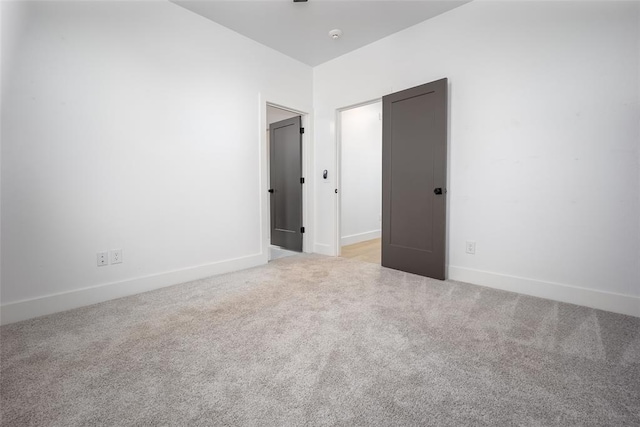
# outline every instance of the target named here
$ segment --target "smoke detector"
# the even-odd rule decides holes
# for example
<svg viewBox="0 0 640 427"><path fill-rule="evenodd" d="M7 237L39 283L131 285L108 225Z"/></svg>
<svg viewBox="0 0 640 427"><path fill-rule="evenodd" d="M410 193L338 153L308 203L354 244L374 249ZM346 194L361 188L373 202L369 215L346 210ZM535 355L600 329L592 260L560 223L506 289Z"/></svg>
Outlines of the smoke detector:
<svg viewBox="0 0 640 427"><path fill-rule="evenodd" d="M331 38L335 40L340 38L342 36L343 32L339 29L332 29L328 34Z"/></svg>

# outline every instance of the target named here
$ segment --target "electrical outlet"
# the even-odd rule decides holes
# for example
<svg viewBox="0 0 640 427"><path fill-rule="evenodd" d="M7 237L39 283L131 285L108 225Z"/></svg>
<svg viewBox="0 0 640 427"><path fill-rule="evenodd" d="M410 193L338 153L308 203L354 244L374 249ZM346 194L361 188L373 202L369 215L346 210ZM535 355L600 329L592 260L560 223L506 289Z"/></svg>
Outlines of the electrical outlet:
<svg viewBox="0 0 640 427"><path fill-rule="evenodd" d="M104 266L108 265L108 253L107 251L97 252L97 266Z"/></svg>
<svg viewBox="0 0 640 427"><path fill-rule="evenodd" d="M110 250L110 262L111 264L115 264L122 263L122 249L118 249L114 250Z"/></svg>
<svg viewBox="0 0 640 427"><path fill-rule="evenodd" d="M467 241L466 244L466 253L469 254L475 254L476 248L476 242L474 241Z"/></svg>

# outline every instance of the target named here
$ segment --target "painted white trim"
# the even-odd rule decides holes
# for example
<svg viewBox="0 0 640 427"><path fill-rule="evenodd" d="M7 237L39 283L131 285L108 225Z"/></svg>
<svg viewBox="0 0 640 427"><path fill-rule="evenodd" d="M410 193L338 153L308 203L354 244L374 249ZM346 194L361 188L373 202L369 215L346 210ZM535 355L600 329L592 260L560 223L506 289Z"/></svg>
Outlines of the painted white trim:
<svg viewBox="0 0 640 427"><path fill-rule="evenodd" d="M267 257L265 253L253 255L157 274L65 292L5 304L0 307L0 324L7 324L55 313L145 292L173 285L184 283L203 278L262 265L267 263Z"/></svg>
<svg viewBox="0 0 640 427"><path fill-rule="evenodd" d="M341 246L345 246L369 240L376 239L381 237L381 229L375 230L362 233L355 234L342 237L340 241Z"/></svg>
<svg viewBox="0 0 640 427"><path fill-rule="evenodd" d="M333 253L334 248L333 245L317 243L315 243L314 248L314 253L316 253L329 256L336 256L334 252Z"/></svg>
<svg viewBox="0 0 640 427"><path fill-rule="evenodd" d="M584 288L575 286L489 272L455 266L448 266L448 279L504 290L537 297L599 309L632 316L640 317L640 297Z"/></svg>

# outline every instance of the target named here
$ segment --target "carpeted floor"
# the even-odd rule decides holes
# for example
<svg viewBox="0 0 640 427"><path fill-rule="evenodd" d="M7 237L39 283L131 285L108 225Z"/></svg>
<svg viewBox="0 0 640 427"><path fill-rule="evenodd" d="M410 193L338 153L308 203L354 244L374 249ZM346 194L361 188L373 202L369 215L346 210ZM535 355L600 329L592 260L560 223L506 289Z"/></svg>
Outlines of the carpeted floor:
<svg viewBox="0 0 640 427"><path fill-rule="evenodd" d="M501 425L613 426L640 425L640 319L456 282L440 282L347 259L302 255L276 260L268 265L1 327L1 406L3 426L148 425L248 425L255 426L338 425L353 426L428 425L432 426Z"/></svg>

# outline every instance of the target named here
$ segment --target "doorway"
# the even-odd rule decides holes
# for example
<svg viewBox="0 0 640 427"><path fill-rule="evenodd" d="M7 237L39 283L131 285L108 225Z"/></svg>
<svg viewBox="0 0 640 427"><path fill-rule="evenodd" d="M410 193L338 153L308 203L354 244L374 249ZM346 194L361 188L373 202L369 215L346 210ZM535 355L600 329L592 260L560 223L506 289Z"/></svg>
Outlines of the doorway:
<svg viewBox="0 0 640 427"><path fill-rule="evenodd" d="M269 245L269 260L290 256L303 251L303 186L302 123L302 116L299 112L267 104L266 112L267 184L269 196L268 207L269 216L267 237Z"/></svg>
<svg viewBox="0 0 640 427"><path fill-rule="evenodd" d="M446 219L448 120L448 80L444 78L436 81L384 96L382 100L381 126L382 130L381 177L382 211L381 220L381 266L442 280L446 279ZM336 150L338 177L336 224L336 253L340 256L357 249L361 249L354 258L361 257L368 258L369 262L378 260L370 255L374 250L375 239L362 240L360 248L347 246L345 240L359 234L350 234L348 212L350 204L362 207L367 205L365 190L354 191L348 187L349 178L345 179L356 162L362 162L364 149L350 151L348 139L353 139L350 116L359 113L357 109L375 104L378 100L337 110L336 122L338 127ZM369 171L367 175L355 173L351 178L361 185L371 177L380 182L377 174ZM360 134L354 133L356 138L365 134L361 129Z"/></svg>
<svg viewBox="0 0 640 427"><path fill-rule="evenodd" d="M377 264L381 264L382 176L382 104L380 99L371 102L344 109L338 112L339 116L339 188L340 209L339 214L339 255L344 257Z"/></svg>

